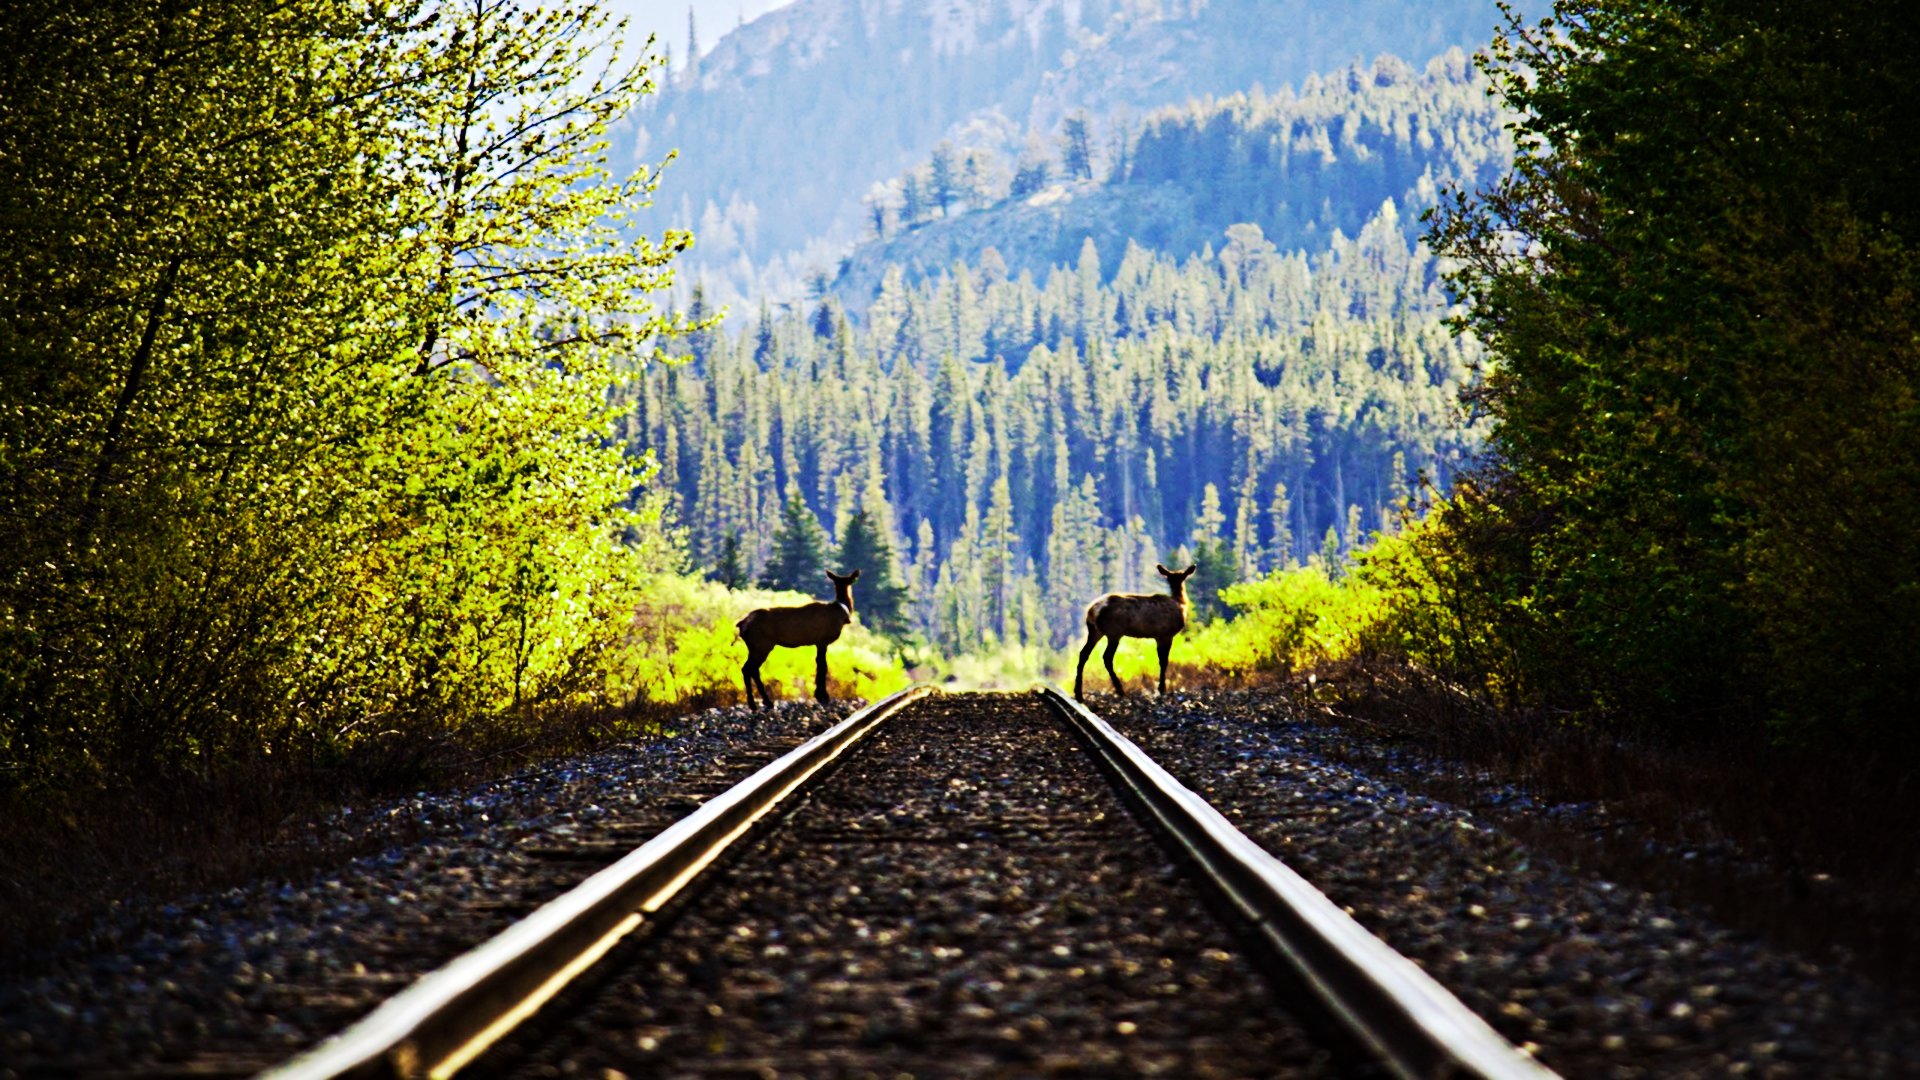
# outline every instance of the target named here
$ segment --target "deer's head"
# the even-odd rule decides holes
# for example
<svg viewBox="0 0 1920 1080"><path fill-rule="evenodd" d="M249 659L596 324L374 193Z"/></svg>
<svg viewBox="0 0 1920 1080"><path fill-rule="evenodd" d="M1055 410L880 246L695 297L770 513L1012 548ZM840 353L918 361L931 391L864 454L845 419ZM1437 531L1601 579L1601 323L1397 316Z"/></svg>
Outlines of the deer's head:
<svg viewBox="0 0 1920 1080"><path fill-rule="evenodd" d="M850 617L854 610L852 594L852 585L858 578L861 570L855 569L850 574L843 576L829 571L825 572L834 586L835 601L845 608Z"/></svg>
<svg viewBox="0 0 1920 1080"><path fill-rule="evenodd" d="M1184 604L1185 600L1184 588L1186 580L1194 574L1197 568L1197 564L1190 565L1186 570L1177 572L1170 570L1163 565L1156 563L1156 570L1170 582L1170 596Z"/></svg>

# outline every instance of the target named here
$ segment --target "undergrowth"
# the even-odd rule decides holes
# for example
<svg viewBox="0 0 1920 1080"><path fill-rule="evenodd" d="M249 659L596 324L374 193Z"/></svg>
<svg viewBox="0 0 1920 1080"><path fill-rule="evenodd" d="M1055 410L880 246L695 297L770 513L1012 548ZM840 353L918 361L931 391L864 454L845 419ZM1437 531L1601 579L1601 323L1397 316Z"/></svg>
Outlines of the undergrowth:
<svg viewBox="0 0 1920 1080"><path fill-rule="evenodd" d="M0 929L0 971L13 971L50 942L94 934L106 914L141 899L158 900L273 875L295 875L408 838L388 831L348 837L317 826L342 805L497 777L542 760L594 751L619 742L667 737L674 719L702 709L741 703L740 665L745 655L732 622L753 607L806 602L799 594L740 591L692 579L660 578L649 586L624 645L623 705L596 708L538 702L459 724L398 726L358 740L345 750L328 743L309 755L282 753L224 757L201 767L150 772L131 781L64 790L0 791ZM907 684L907 674L892 644L855 624L829 648L829 692L834 699L877 698ZM813 650L777 649L762 671L777 701L812 696Z"/></svg>

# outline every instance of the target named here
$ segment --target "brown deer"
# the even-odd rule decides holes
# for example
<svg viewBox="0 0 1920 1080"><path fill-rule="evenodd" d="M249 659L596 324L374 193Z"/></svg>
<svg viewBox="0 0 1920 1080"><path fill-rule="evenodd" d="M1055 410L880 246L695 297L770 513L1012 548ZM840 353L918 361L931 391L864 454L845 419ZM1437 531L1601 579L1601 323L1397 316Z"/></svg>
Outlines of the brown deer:
<svg viewBox="0 0 1920 1080"><path fill-rule="evenodd" d="M742 670L749 705L754 704L755 685L767 707L772 708L772 698L760 674L761 665L775 647L816 647L816 701L828 702L826 648L840 636L842 628L850 623L854 609L851 587L861 572L857 569L844 576L826 572L835 590L835 602L817 602L796 606L757 609L746 614L736 624L741 640L747 645L748 655Z"/></svg>
<svg viewBox="0 0 1920 1080"><path fill-rule="evenodd" d="M1103 659L1116 693L1124 696L1125 690L1114 669L1113 658L1123 637L1152 638L1156 642L1160 667L1159 692L1165 694L1167 665L1173 637L1185 627L1187 615L1185 581L1197 570L1195 564L1180 572L1169 571L1164 565L1155 564L1157 571L1169 581L1171 595L1132 594L1107 594L1095 600L1087 609L1085 620L1089 637L1079 656L1074 695L1076 700L1081 700L1084 668L1095 646L1104 635L1108 640Z"/></svg>

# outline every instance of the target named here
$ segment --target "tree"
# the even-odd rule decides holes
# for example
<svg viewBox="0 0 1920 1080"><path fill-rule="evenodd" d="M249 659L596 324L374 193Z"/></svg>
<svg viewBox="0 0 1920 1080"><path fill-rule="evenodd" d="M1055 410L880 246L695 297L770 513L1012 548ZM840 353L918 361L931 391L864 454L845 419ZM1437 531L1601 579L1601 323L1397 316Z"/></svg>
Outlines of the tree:
<svg viewBox="0 0 1920 1080"><path fill-rule="evenodd" d="M1132 133L1130 127L1124 120L1115 125L1112 137L1112 162L1107 182L1111 184L1120 184L1127 182L1132 152Z"/></svg>
<svg viewBox="0 0 1920 1080"><path fill-rule="evenodd" d="M719 557L710 575L712 579L731 589L742 589L748 584L749 576L741 548L740 534L736 531L729 533L723 538Z"/></svg>
<svg viewBox="0 0 1920 1080"><path fill-rule="evenodd" d="M1207 622L1225 613L1225 606L1219 595L1221 590L1240 579L1238 563L1231 546L1222 535L1226 521L1217 486L1208 482L1203 489L1202 508L1196 517L1192 539L1192 560L1197 569L1188 589L1189 600L1196 621ZM1179 566L1177 556L1171 565Z"/></svg>
<svg viewBox="0 0 1920 1080"><path fill-rule="evenodd" d="M761 585L766 588L796 591L811 595L819 591L826 568L827 538L818 521L796 489L790 492L782 508L780 520L772 541L772 554L762 572Z"/></svg>
<svg viewBox="0 0 1920 1080"><path fill-rule="evenodd" d="M992 190L997 182L994 174L998 171L991 151L970 149L965 153L959 184L960 196L973 208L981 208L993 202Z"/></svg>
<svg viewBox="0 0 1920 1080"><path fill-rule="evenodd" d="M385 728L454 723L526 702L592 698L612 651L602 619L631 598L638 569L674 558L651 503L630 501L648 466L613 444L608 392L666 325L647 298L685 236L613 243L614 219L645 203L650 176L608 177L597 144L648 87L646 67L598 52L604 19L579 11L522 13L514 4L454 4L418 23L405 6L223 0L181 9L80 9L39 1L8 5L0 21L6 40L30 42L0 73L5 100L37 103L0 114L0 323L5 327L0 512L21 527L0 558L0 750L10 782L214 771L229 756L356 739L374 710ZM594 54L607 61L598 85L580 76Z"/></svg>
<svg viewBox="0 0 1920 1080"><path fill-rule="evenodd" d="M919 177L911 172L902 178L901 187L902 204L900 210L900 221L906 225L917 224L927 213L926 200Z"/></svg>
<svg viewBox="0 0 1920 1080"><path fill-rule="evenodd" d="M949 216L949 206L961 197L960 177L956 167L954 148L951 143L943 140L934 147L929 167L928 195L939 209L943 218Z"/></svg>
<svg viewBox="0 0 1920 1080"><path fill-rule="evenodd" d="M1795 738L1870 739L1920 758L1920 739L1907 717L1920 686L1920 656L1904 644L1919 636L1920 434L1906 405L1920 390L1911 292L1919 274L1912 56L1920 41L1912 22L1873 4L1638 3L1555 5L1553 26L1530 27L1511 16L1484 65L1515 113L1521 155L1504 181L1471 196L1456 192L1433 223L1435 246L1461 261L1452 284L1469 305L1463 322L1500 358L1473 401L1494 419L1492 462L1439 518L1460 594L1484 598L1495 636L1516 667L1497 681L1524 700L1699 733L1772 724Z"/></svg>
<svg viewBox="0 0 1920 1080"><path fill-rule="evenodd" d="M697 79L700 59L700 50L694 8L689 5L688 14L687 33L688 37L687 58L685 69L685 79L690 82Z"/></svg>
<svg viewBox="0 0 1920 1080"><path fill-rule="evenodd" d="M1273 490L1273 496L1268 506L1267 514L1272 564L1275 569L1288 569L1296 564L1296 555L1289 521L1292 508L1285 483L1275 483Z"/></svg>
<svg viewBox="0 0 1920 1080"><path fill-rule="evenodd" d="M1093 144L1089 121L1084 111L1077 111L1068 115L1063 122L1061 142L1063 172L1071 179L1093 179Z"/></svg>
<svg viewBox="0 0 1920 1080"><path fill-rule="evenodd" d="M1029 136L1009 188L1009 198L1019 200L1043 190L1049 181L1050 162L1046 149L1037 136Z"/></svg>
<svg viewBox="0 0 1920 1080"><path fill-rule="evenodd" d="M907 609L908 594L896 571L892 544L882 532L868 509L861 507L849 517L838 551L837 561L841 572L862 571L856 601L863 622L880 632L896 639L904 638L911 630Z"/></svg>

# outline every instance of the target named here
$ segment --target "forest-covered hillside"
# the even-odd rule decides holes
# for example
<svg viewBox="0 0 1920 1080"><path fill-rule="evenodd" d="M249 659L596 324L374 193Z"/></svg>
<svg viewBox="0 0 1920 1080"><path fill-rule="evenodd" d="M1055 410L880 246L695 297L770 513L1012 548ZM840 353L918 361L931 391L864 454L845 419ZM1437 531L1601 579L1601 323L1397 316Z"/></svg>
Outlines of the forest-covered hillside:
<svg viewBox="0 0 1920 1080"><path fill-rule="evenodd" d="M1513 147L1504 127L1509 119L1460 49L1432 59L1421 72L1389 55L1269 92L1258 90L1156 110L1136 124L1106 124L1076 114L1061 141L1032 140L1009 172L988 148L941 142L927 159L867 197L869 240L841 262L834 287L848 307L862 311L890 266L899 266L911 280L996 247L1011 272L1045 273L1053 265L1073 263L1087 238L1095 241L1110 275L1129 240L1180 258L1217 243L1229 225L1252 222L1281 250L1323 250L1338 232L1351 237L1389 201L1411 210L1400 219L1410 237L1419 233L1418 211L1434 204L1444 188L1474 189L1492 182L1509 164Z"/></svg>
<svg viewBox="0 0 1920 1080"><path fill-rule="evenodd" d="M892 555L882 572L904 580L915 602L895 623L958 653L999 641L1057 645L1074 632L1089 587L1151 588L1155 561L1190 557L1206 564L1192 586L1202 618L1216 614L1222 586L1321 554L1335 561L1387 524L1422 472L1441 486L1472 456L1479 435L1457 413L1475 350L1447 332L1439 266L1417 239L1419 210L1437 200L1440 186L1490 182L1512 157L1502 114L1457 49L1416 71L1390 56L1275 90L1188 103L1150 115L1139 126L1036 149L1012 176L978 168L985 149L945 143L869 205L873 234L804 305L736 309L722 328L668 343L690 361L650 372L635 388L626 438L658 455L698 566L721 580L816 587L817 569L789 578L794 536L821 526L837 540L861 510ZM688 316L707 317L715 303L696 289Z"/></svg>
<svg viewBox="0 0 1920 1080"><path fill-rule="evenodd" d="M1454 46L1471 47L1487 38L1497 13L1481 0L1378 0L1332 5L1295 0L956 0L935 4L890 0L800 0L730 32L696 64L680 59L656 96L616 135L615 158L638 165L680 151L662 186L659 220L692 227L700 238L686 265L720 297L734 302L774 291L790 295L809 270L832 267L844 248L863 234L862 199L870 188L921 161L942 138L993 150L1010 169L1029 135L1051 142L1067 114L1082 109L1102 123L1201 98L1289 86L1362 58L1389 52L1421 62Z"/></svg>
<svg viewBox="0 0 1920 1080"><path fill-rule="evenodd" d="M963 652L998 639L1057 644L1074 631L1089 589L1149 585L1154 562L1181 554L1207 563L1193 589L1206 616L1221 585L1321 552L1340 555L1384 523L1421 470L1443 482L1473 448L1474 432L1458 425L1455 405L1474 353L1446 331L1435 260L1408 240L1391 202L1350 239L1338 235L1322 253L1279 252L1253 224L1233 225L1213 248L1182 261L1129 245L1109 278L1091 241L1075 265L1012 278L996 250L939 278L912 285L896 267L857 325L830 300L777 317L763 308L746 334L698 334L683 343L693 359L641 380L631 404L630 439L657 452L700 563L717 576L746 580L772 562L790 498L840 536L861 509L880 523L915 599L911 622L947 650ZM814 586L817 570L792 584Z"/></svg>

